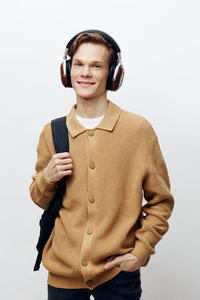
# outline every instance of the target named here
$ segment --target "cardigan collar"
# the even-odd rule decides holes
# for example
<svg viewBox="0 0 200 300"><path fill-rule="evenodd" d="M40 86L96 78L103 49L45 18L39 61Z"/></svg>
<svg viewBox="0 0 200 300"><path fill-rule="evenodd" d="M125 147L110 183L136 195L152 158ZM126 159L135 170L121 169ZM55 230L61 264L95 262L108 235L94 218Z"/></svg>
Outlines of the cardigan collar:
<svg viewBox="0 0 200 300"><path fill-rule="evenodd" d="M102 120L99 124L99 125L94 128L110 131L112 131L113 130L118 119L120 115L120 111L121 111L120 107L115 104L109 100L108 101L108 107L103 119ZM77 104L74 104L71 109L67 116L67 127L71 136L74 137L75 137L83 132L88 130L88 129L82 126L78 121L76 117L76 110Z"/></svg>

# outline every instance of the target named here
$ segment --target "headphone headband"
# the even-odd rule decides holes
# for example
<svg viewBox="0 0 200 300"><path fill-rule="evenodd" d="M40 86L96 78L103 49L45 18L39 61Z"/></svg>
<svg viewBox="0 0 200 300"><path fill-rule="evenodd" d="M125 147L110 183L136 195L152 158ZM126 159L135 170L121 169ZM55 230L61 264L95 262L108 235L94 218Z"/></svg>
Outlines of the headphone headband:
<svg viewBox="0 0 200 300"><path fill-rule="evenodd" d="M92 30L88 30L82 31L75 35L68 43L66 47L65 56L65 58L67 58L67 54L69 49L72 45L73 43L80 34L89 33L97 33L103 37L110 45L111 43L111 45L113 49L116 53L118 57L118 61L120 61L121 57L121 51L118 45L111 36L104 32L103 31L91 29Z"/></svg>

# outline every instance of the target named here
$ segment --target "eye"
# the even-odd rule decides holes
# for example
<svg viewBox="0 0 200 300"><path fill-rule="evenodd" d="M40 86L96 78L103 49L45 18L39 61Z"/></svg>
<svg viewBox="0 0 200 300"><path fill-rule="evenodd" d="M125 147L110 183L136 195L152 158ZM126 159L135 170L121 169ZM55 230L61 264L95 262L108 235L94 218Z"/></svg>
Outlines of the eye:
<svg viewBox="0 0 200 300"><path fill-rule="evenodd" d="M101 67L100 65L96 64L94 64L93 67L97 69Z"/></svg>
<svg viewBox="0 0 200 300"><path fill-rule="evenodd" d="M75 61L74 66L80 67L82 64L80 62L76 62Z"/></svg>

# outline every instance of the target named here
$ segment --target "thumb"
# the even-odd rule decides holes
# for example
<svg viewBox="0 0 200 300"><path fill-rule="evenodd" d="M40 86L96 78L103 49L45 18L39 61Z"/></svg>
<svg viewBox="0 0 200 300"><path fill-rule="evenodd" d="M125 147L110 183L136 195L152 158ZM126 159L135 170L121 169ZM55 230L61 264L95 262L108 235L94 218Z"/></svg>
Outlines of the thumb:
<svg viewBox="0 0 200 300"><path fill-rule="evenodd" d="M121 262L121 261L120 257L117 257L115 258L111 261L106 263L104 266L105 269L107 270L111 269L116 266L120 264Z"/></svg>

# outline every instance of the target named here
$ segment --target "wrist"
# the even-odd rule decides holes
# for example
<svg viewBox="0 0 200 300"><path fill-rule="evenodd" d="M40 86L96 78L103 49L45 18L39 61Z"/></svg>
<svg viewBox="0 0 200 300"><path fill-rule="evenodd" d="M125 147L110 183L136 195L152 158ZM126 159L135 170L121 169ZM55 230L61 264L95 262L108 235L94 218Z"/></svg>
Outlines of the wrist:
<svg viewBox="0 0 200 300"><path fill-rule="evenodd" d="M47 183L53 184L55 182L50 181L46 174L46 167L43 172L43 174L44 178Z"/></svg>

